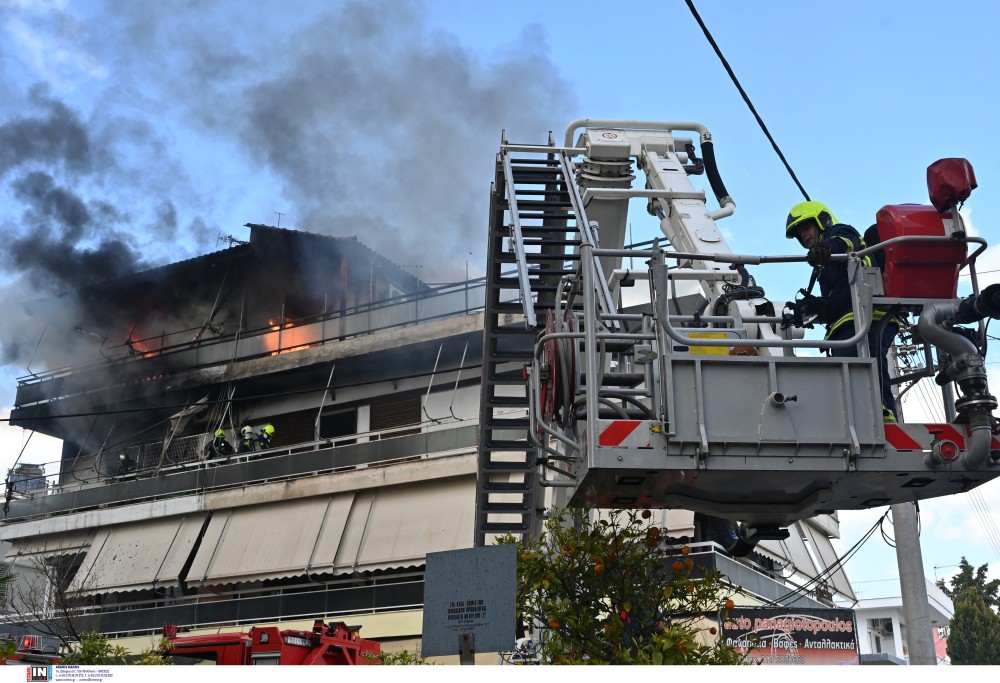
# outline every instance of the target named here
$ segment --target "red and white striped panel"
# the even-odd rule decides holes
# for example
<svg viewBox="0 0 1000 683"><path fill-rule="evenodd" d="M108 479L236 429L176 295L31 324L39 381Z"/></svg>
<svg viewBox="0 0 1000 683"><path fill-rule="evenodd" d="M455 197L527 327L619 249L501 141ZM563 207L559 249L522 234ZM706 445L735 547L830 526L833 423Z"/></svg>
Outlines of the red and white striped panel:
<svg viewBox="0 0 1000 683"><path fill-rule="evenodd" d="M602 447L645 448L651 448L650 427L654 423L650 421L632 420L601 420L598 425L599 435L598 445Z"/></svg>
<svg viewBox="0 0 1000 683"><path fill-rule="evenodd" d="M966 447L965 442L970 433L967 425L941 424L919 424L918 423L885 424L885 435L887 443L898 451L915 450L930 450L932 442L939 440L948 440L954 442L962 451ZM991 445L991 449L1000 449L1000 440L994 435Z"/></svg>

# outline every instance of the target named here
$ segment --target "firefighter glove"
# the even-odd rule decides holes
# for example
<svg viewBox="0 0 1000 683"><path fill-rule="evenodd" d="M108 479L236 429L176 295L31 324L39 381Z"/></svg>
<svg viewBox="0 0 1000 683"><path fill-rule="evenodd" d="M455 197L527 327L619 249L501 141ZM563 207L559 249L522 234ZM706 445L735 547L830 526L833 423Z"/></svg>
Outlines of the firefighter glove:
<svg viewBox="0 0 1000 683"><path fill-rule="evenodd" d="M826 241L821 241L808 250L806 259L809 265L816 267L822 267L828 264L833 253L832 246Z"/></svg>
<svg viewBox="0 0 1000 683"><path fill-rule="evenodd" d="M788 328L796 326L796 317L799 317L796 308L796 304L793 302L786 302L782 312L782 320L780 326L780 330L787 330Z"/></svg>

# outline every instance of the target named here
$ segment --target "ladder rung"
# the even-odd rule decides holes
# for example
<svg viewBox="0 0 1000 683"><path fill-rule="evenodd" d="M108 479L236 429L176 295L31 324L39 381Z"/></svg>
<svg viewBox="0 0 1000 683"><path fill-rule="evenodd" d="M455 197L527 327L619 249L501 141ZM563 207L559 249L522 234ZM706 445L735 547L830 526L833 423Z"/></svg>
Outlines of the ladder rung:
<svg viewBox="0 0 1000 683"><path fill-rule="evenodd" d="M493 513L521 513L526 512L531 508L526 500L522 502L512 502L494 503L486 502L483 506L482 510L488 514Z"/></svg>
<svg viewBox="0 0 1000 683"><path fill-rule="evenodd" d="M535 447L526 440L486 439L486 449L492 451L511 451L516 452L533 451Z"/></svg>
<svg viewBox="0 0 1000 683"><path fill-rule="evenodd" d="M489 404L497 408L527 408L529 404L527 397L501 396L496 396L489 400Z"/></svg>
<svg viewBox="0 0 1000 683"><path fill-rule="evenodd" d="M530 420L526 417L509 418L507 417L495 417L488 420L487 426L489 429L502 430L527 429L530 425Z"/></svg>
<svg viewBox="0 0 1000 683"><path fill-rule="evenodd" d="M548 218L567 219L571 218L575 219L575 214L571 212L558 212L536 211L528 209L530 210L519 210L518 216L523 219L544 219Z"/></svg>
<svg viewBox="0 0 1000 683"><path fill-rule="evenodd" d="M568 233L579 235L579 231L575 225L549 226L531 226L521 225L522 238L535 237L544 237L552 235L559 235L560 237Z"/></svg>
<svg viewBox="0 0 1000 683"><path fill-rule="evenodd" d="M577 239L566 239L546 237L542 236L523 239L521 243L525 246L578 246L581 244L581 240Z"/></svg>
<svg viewBox="0 0 1000 683"><path fill-rule="evenodd" d="M518 164L522 163L534 165L545 164L553 165L553 167L558 167L558 161L548 158L517 158L511 157L511 164Z"/></svg>
<svg viewBox="0 0 1000 683"><path fill-rule="evenodd" d="M496 482L488 481L483 484L483 490L488 493L530 493L532 489L532 485L529 481L520 482L498 481Z"/></svg>
<svg viewBox="0 0 1000 683"><path fill-rule="evenodd" d="M529 281L529 289L534 292L547 291L555 291L558 286L551 284L545 284L538 282ZM497 281L498 286L504 289L520 289L520 284L519 280L511 278L506 279L501 279Z"/></svg>
<svg viewBox="0 0 1000 683"><path fill-rule="evenodd" d="M491 523L487 522L482 525L481 530L487 533L514 532L526 533L528 529L528 524L522 521L520 524L496 523Z"/></svg>
<svg viewBox="0 0 1000 683"><path fill-rule="evenodd" d="M530 263L536 263L550 261L576 261L580 260L580 255L571 253L549 254L530 252L525 254L526 261ZM529 275L534 274L543 274L548 269L538 268L529 270Z"/></svg>
<svg viewBox="0 0 1000 683"><path fill-rule="evenodd" d="M555 194L566 194L564 190L560 189L555 190L549 189L527 189L518 187L520 188L515 188L516 196L547 196Z"/></svg>
<svg viewBox="0 0 1000 683"><path fill-rule="evenodd" d="M572 207L572 202L559 199L561 200L528 200L518 201L518 205L519 209L529 210L549 208L550 207Z"/></svg>

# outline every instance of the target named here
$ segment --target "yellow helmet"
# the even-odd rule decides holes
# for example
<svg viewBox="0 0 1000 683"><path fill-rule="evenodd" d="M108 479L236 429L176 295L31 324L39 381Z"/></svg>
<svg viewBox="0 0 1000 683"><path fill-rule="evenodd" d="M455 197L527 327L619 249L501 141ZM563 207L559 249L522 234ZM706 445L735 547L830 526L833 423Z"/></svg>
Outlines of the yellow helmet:
<svg viewBox="0 0 1000 683"><path fill-rule="evenodd" d="M796 233L799 227L811 220L815 220L820 233L836 224L837 220L827 206L820 202L814 201L806 201L795 205L790 211L786 220L786 238L791 239L797 237Z"/></svg>
<svg viewBox="0 0 1000 683"><path fill-rule="evenodd" d="M267 424L262 427L260 431L267 434L268 436L272 436L275 432L274 428L271 424Z"/></svg>
<svg viewBox="0 0 1000 683"><path fill-rule="evenodd" d="M220 428L215 431L215 437L223 438L227 435L226 434L225 430Z"/></svg>

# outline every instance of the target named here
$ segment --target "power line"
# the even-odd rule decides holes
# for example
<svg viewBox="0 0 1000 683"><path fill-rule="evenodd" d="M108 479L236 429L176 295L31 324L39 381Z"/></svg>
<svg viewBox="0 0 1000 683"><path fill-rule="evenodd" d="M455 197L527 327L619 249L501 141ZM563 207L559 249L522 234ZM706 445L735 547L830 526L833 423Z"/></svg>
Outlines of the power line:
<svg viewBox="0 0 1000 683"><path fill-rule="evenodd" d="M888 508L880 519L849 549L826 568L804 584L780 597L765 603L767 605L778 605L782 602L799 595L804 595L812 587L843 568L843 565L853 557L881 525L889 514Z"/></svg>
<svg viewBox="0 0 1000 683"><path fill-rule="evenodd" d="M989 509L981 492L977 489L973 489L970 493L968 500L970 505L976 513L977 520L982 527L989 543L997 557L1000 558L1000 536Z"/></svg>
<svg viewBox="0 0 1000 683"><path fill-rule="evenodd" d="M727 60L695 8L692 0L686 0L686 4L722 63L724 67L770 143L804 197L808 201L810 197L798 179L764 122L747 95Z"/></svg>

